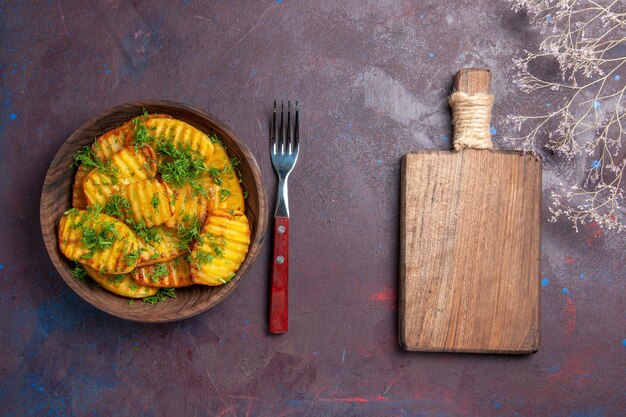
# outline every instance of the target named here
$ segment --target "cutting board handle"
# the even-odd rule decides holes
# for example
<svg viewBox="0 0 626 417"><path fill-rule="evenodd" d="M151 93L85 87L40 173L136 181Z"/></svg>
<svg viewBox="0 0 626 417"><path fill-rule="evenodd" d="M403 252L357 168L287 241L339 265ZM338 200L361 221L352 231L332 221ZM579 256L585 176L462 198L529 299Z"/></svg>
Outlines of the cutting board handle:
<svg viewBox="0 0 626 417"><path fill-rule="evenodd" d="M452 110L452 121L454 133L453 148L458 151L465 149L492 149L490 126L493 97L491 93L491 73L489 69L477 68L463 68L456 74L453 93L448 100Z"/></svg>

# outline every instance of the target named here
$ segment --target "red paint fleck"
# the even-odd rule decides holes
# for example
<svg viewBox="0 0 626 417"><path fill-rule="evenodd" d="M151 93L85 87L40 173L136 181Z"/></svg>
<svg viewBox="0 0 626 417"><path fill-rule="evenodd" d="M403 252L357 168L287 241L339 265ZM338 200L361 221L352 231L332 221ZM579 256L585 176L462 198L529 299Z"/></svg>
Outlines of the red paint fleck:
<svg viewBox="0 0 626 417"><path fill-rule="evenodd" d="M568 297L566 301L565 309L566 319L566 335L571 336L575 329L577 321L577 316L576 307L572 298Z"/></svg>
<svg viewBox="0 0 626 417"><path fill-rule="evenodd" d="M568 256L565 257L565 261L567 264L571 264L576 262L577 260L576 258Z"/></svg>
<svg viewBox="0 0 626 417"><path fill-rule="evenodd" d="M590 363L594 356L594 351L585 351L567 359L558 371L548 377L547 380L553 383L557 382L562 383L568 383L573 385L585 387L588 383L591 375Z"/></svg>
<svg viewBox="0 0 626 417"><path fill-rule="evenodd" d="M371 294L370 294L369 298L370 300L379 301L395 301L396 297L396 295L395 291L390 289L386 289L386 290L379 292Z"/></svg>

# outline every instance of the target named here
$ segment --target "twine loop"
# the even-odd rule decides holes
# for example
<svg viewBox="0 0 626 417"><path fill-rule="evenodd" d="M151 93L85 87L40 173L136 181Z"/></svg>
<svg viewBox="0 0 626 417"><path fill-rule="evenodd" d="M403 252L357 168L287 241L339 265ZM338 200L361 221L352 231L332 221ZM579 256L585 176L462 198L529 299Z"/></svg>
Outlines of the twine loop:
<svg viewBox="0 0 626 417"><path fill-rule="evenodd" d="M448 99L450 105L452 109L452 119L454 139L453 146L456 151L467 149L492 149L493 145L491 139L490 127L491 111L494 98L492 95L483 93L472 95L462 92L455 92Z"/></svg>

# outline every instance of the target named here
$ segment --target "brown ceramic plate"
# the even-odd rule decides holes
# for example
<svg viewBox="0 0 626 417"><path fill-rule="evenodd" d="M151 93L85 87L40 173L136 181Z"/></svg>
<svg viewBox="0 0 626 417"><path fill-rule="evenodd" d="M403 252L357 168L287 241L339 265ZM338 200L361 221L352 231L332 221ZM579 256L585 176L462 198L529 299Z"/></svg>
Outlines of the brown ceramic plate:
<svg viewBox="0 0 626 417"><path fill-rule="evenodd" d="M184 319L203 312L216 305L235 289L250 269L263 243L267 225L267 208L266 191L259 166L246 145L231 129L214 117L200 110L179 103L160 100L132 102L115 107L84 124L71 134L56 154L46 175L41 197L40 218L43 236L50 258L62 278L78 295L97 308L120 318L141 322L166 322ZM241 162L240 167L243 188L249 192L246 202L246 213L251 226L251 244L245 260L235 277L228 283L219 287L195 286L177 289L177 297L153 305L139 301L130 306L127 298L122 298L98 287L89 281L82 282L73 277L70 271L74 264L64 257L59 250L57 230L58 221L66 210L70 208L75 169L70 168L74 153L85 145L93 143L94 138L142 113L144 109L148 112L168 114L191 125L208 134L216 133L226 146L230 156L237 156Z"/></svg>

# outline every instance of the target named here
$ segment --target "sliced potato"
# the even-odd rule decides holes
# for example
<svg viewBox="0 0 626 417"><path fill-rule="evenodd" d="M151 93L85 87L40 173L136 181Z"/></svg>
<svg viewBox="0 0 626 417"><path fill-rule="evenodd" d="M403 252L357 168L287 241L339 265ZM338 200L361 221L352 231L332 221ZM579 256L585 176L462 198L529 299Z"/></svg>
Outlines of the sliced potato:
<svg viewBox="0 0 626 417"><path fill-rule="evenodd" d="M220 185L216 184L212 179L204 179L203 183L207 189L210 197L209 208L211 210L221 209L226 210L236 210L243 211L245 206L243 191L240 183L235 173L222 173L221 178Z"/></svg>
<svg viewBox="0 0 626 417"><path fill-rule="evenodd" d="M186 184L181 187L169 187L170 192L169 195L170 203L172 207L173 213L165 225L171 228L175 228L179 225L183 224L185 220L197 216L202 226L208 215L210 201L206 197L194 191L190 184Z"/></svg>
<svg viewBox="0 0 626 417"><path fill-rule="evenodd" d="M76 173L74 181L72 196L72 207L78 209L83 210L87 208L88 203L83 188L83 183L85 179L90 171L90 169L85 167L84 165L80 165Z"/></svg>
<svg viewBox="0 0 626 417"><path fill-rule="evenodd" d="M208 165L215 168L219 170L224 170L229 163L230 159L224 147L221 142L213 142L213 146L214 146L211 158Z"/></svg>
<svg viewBox="0 0 626 417"><path fill-rule="evenodd" d="M61 219L59 225L59 244L61 252L68 258L90 267L102 273L115 274L121 274L129 272L134 268L137 262L139 245L134 234L128 226L113 217L97 212L71 209Z"/></svg>
<svg viewBox="0 0 626 417"><path fill-rule="evenodd" d="M162 183L154 179L135 182L121 187L120 193L130 205L125 214L127 218L131 218L135 222L142 222L147 227L159 226L169 220L172 215L172 210L170 206L169 194Z"/></svg>
<svg viewBox="0 0 626 417"><path fill-rule="evenodd" d="M95 169L90 172L85 179L83 184L83 188L89 204L99 204L104 205L109 199L111 194L119 191L121 185L125 185L144 180L154 178L156 174L156 156L154 150L148 146L144 146L136 150L132 147L126 147L121 149L111 157L110 162L106 171Z"/></svg>
<svg viewBox="0 0 626 417"><path fill-rule="evenodd" d="M158 292L159 289L155 287L144 286L134 280L130 274L113 275L103 274L89 267L84 267L88 275L103 288L117 295L130 298L142 298L154 295Z"/></svg>
<svg viewBox="0 0 626 417"><path fill-rule="evenodd" d="M149 131L152 137L163 141L170 142L177 147L188 146L190 149L198 152L206 162L210 161L214 146L212 142L208 136L199 130L188 124L180 120L170 118L156 117L142 122L143 126ZM127 145L132 144L132 140L128 139Z"/></svg>
<svg viewBox="0 0 626 417"><path fill-rule="evenodd" d="M190 274L189 264L185 256L178 256L180 257L165 262L137 268L131 273L134 280L143 285L153 287L173 288L178 287L184 287L193 285Z"/></svg>
<svg viewBox="0 0 626 417"><path fill-rule="evenodd" d="M136 126L146 120L154 118L171 118L171 116L162 114L148 114L146 115L138 116L116 128L109 131L97 138L92 146L92 150L94 154L100 161L105 162L109 160L112 156L124 147L126 142L130 143L137 128Z"/></svg>
<svg viewBox="0 0 626 417"><path fill-rule="evenodd" d="M165 262L181 255L187 251L182 240L179 236L176 231L171 230L163 226L148 228L142 228L144 232L137 233L137 237L139 248L139 258L136 266L142 266Z"/></svg>
<svg viewBox="0 0 626 417"><path fill-rule="evenodd" d="M215 210L210 213L206 223L199 237L194 246L189 258L192 279L195 283L214 286L224 284L234 277L244 260L250 243L250 229L248 221L244 213L240 211L230 210Z"/></svg>

